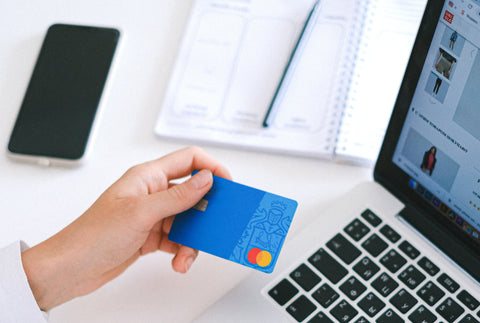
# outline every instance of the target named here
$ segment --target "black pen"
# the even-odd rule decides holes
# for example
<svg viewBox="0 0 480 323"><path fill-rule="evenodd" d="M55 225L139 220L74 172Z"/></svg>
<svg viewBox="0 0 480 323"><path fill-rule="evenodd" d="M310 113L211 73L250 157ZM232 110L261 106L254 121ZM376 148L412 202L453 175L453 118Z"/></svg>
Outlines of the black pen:
<svg viewBox="0 0 480 323"><path fill-rule="evenodd" d="M320 9L320 0L317 0L314 4L309 14L287 64L284 70L283 74L264 119L263 123L263 127L268 127L272 122L275 117L278 107L281 102L288 83L289 77L293 72L311 34L311 32L317 21Z"/></svg>

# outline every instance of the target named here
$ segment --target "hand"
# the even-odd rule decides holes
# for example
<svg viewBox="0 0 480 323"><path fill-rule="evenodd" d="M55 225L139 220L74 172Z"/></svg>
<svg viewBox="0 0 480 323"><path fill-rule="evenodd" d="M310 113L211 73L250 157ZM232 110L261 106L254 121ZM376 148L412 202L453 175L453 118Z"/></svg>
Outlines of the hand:
<svg viewBox="0 0 480 323"><path fill-rule="evenodd" d="M197 255L197 251L170 241L167 236L173 221L174 215L192 207L210 190L213 181L211 173L231 180L229 172L223 166L196 146L172 153L156 160L132 167L120 179L104 192L94 204L81 216L61 231L49 239L23 252L22 257L23 264L30 286L39 306L43 310L48 310L78 296L87 294L97 289L120 274L142 255L159 250L165 251L175 255L172 261L172 268L179 273L186 273ZM170 184L171 180L189 175L194 170L202 170L181 184Z"/></svg>

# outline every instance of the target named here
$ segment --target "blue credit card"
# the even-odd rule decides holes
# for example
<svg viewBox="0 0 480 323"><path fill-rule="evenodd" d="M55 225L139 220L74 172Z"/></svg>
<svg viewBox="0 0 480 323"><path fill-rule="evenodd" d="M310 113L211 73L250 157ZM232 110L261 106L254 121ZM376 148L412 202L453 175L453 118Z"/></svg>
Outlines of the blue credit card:
<svg viewBox="0 0 480 323"><path fill-rule="evenodd" d="M173 223L168 237L172 241L270 274L274 268L284 242L298 204L296 201L215 176L213 176L213 184L211 189L197 205L190 209L177 215Z"/></svg>

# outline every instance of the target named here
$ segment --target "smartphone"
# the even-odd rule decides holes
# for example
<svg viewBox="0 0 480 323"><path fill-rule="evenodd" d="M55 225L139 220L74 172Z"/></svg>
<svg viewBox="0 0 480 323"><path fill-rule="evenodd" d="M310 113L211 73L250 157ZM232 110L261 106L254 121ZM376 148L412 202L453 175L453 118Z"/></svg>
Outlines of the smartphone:
<svg viewBox="0 0 480 323"><path fill-rule="evenodd" d="M101 99L118 42L120 33L117 29L110 28L61 24L55 24L49 27L45 37L8 143L8 156L25 161L35 161L44 165L55 164L74 165L85 159L90 138L92 134Z"/></svg>

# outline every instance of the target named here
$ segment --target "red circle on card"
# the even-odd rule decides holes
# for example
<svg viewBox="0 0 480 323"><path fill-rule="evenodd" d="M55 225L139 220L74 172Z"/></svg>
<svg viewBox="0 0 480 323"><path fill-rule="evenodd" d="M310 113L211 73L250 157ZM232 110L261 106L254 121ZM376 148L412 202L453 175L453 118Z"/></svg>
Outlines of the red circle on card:
<svg viewBox="0 0 480 323"><path fill-rule="evenodd" d="M257 256L261 251L261 249L257 248L252 248L248 253L247 258L249 262L253 264L257 264Z"/></svg>

